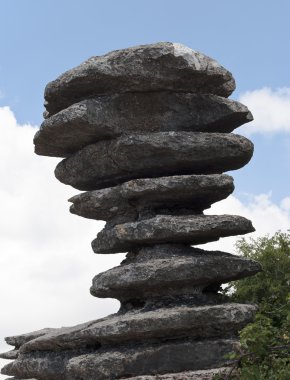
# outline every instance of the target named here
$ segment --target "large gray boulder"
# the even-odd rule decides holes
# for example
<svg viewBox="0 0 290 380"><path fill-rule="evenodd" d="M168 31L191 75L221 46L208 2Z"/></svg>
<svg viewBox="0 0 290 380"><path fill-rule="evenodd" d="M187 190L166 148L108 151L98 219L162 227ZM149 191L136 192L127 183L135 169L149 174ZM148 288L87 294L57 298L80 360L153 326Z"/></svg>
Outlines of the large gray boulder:
<svg viewBox="0 0 290 380"><path fill-rule="evenodd" d="M248 219L239 216L231 215L202 215L180 216L158 215L152 218L129 223L119 224L111 228L105 228L97 234L97 238L92 242L93 251L97 253L112 253L125 252L141 245L151 245L163 243L168 243L201 244L217 240L221 237L240 235L255 231L252 224Z"/></svg>
<svg viewBox="0 0 290 380"><path fill-rule="evenodd" d="M225 198L234 191L233 178L227 175L215 174L217 175L191 175L138 179L126 182L118 186L82 193L69 199L72 204L69 210L73 213L83 217L107 221L113 219L120 222L129 221L134 221L140 213L152 211L156 212L167 209L171 214L175 212L201 212L212 204Z"/></svg>
<svg viewBox="0 0 290 380"><path fill-rule="evenodd" d="M115 94L84 100L65 109L45 120L34 137L35 150L36 154L60 157L67 157L85 146L104 139L115 138L124 134L173 131L202 132L231 132L237 127L252 120L252 116L247 107L238 102L210 94L183 93L171 92L150 92L145 93L137 93Z"/></svg>
<svg viewBox="0 0 290 380"><path fill-rule="evenodd" d="M45 92L46 108L49 116L81 100L102 94L131 92L167 91L210 93L227 97L235 90L235 82L231 73L214 60L199 52L193 50L179 43L161 42L154 44L137 46L121 50L113 51L103 56L92 57L80 65L66 72L46 86Z"/></svg>
<svg viewBox="0 0 290 380"><path fill-rule="evenodd" d="M57 166L55 172L57 179L80 190L93 190L113 186L131 179L186 174L214 174L243 167L251 159L253 152L253 145L248 139L234 134L187 132L166 132L137 135L124 136L115 140L101 141L95 144L89 145L70 157L60 162Z"/></svg>
<svg viewBox="0 0 290 380"><path fill-rule="evenodd" d="M149 298L158 295L162 295L179 293L180 294L185 293L185 287L189 288L186 292L190 293L190 288L200 286L201 293L210 283L224 283L253 275L261 270L260 264L252 260L222 252L216 251L207 251L192 248L192 252L187 252L185 247L183 255L157 257L142 262L134 261L118 266L99 274L94 277L91 289L91 294L97 297L106 297L115 298L122 300L137 297Z"/></svg>

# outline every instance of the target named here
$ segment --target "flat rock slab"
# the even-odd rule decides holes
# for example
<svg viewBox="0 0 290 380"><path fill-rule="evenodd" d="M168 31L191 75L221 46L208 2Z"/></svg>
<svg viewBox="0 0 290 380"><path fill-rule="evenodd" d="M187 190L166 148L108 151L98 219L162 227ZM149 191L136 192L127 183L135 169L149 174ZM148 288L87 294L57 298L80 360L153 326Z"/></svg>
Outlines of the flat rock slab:
<svg viewBox="0 0 290 380"><path fill-rule="evenodd" d="M124 220L132 221L136 219L142 210L158 210L168 208L172 210L176 209L195 210L200 212L209 207L213 203L222 200L234 191L233 178L227 175L220 175L194 175L174 176L155 178L137 179L126 182L119 186L83 193L70 198L69 201L73 203L70 208L71 213L88 218L107 221L117 217Z"/></svg>
<svg viewBox="0 0 290 380"><path fill-rule="evenodd" d="M29 378L31 379L21 379L14 377L10 377L5 379L6 380L38 380L34 378L35 379Z"/></svg>
<svg viewBox="0 0 290 380"><path fill-rule="evenodd" d="M105 55L92 57L80 65L66 72L46 86L45 92L46 108L49 116L83 99L97 95L128 92L169 91L192 92L210 93L227 97L235 90L235 82L231 73L214 60L181 44L168 42L162 42L154 44L137 46L111 52Z"/></svg>
<svg viewBox="0 0 290 380"><path fill-rule="evenodd" d="M76 380L83 378L87 380L103 379L116 378L149 374L163 374L172 371L182 371L200 369L211 367L223 366L230 361L223 357L228 353L234 350L237 344L235 340L220 340L218 341L186 342L180 343L166 343L145 349L130 350L123 352L113 352L109 354L100 355L85 355L78 357L72 358L67 365L67 374L70 375L69 379Z"/></svg>
<svg viewBox="0 0 290 380"><path fill-rule="evenodd" d="M84 354L88 350L80 352L47 352L43 355L42 353L35 352L24 355L20 354L16 360L4 366L1 370L1 374L11 376L15 376L16 379L29 379L34 378L38 380L69 380L70 378L65 376L65 369L68 362L71 358L75 356Z"/></svg>
<svg viewBox="0 0 290 380"><path fill-rule="evenodd" d="M206 251L193 249L194 254L190 255L185 253L183 256L154 259L143 262L134 262L118 266L99 274L94 277L91 289L91 294L97 297L107 298L106 297L122 300L137 297L149 298L158 295L168 295L178 292L182 293L185 287L193 288L191 287L201 286L201 291L212 283L225 283L253 275L261 270L261 265L255 261L245 258L218 251Z"/></svg>
<svg viewBox="0 0 290 380"><path fill-rule="evenodd" d="M132 179L175 175L196 174L214 174L243 167L251 159L253 152L253 144L247 139L239 135L229 134L191 132L164 132L147 134L124 136L114 140L106 140L87 146L70 157L60 162L56 167L55 174L60 181L81 190L94 190L113 186Z"/></svg>
<svg viewBox="0 0 290 380"><path fill-rule="evenodd" d="M19 350L15 349L13 350L11 350L7 352L1 353L0 354L0 358L3 359L10 360L14 359L13 360L17 358L19 353Z"/></svg>
<svg viewBox="0 0 290 380"><path fill-rule="evenodd" d="M247 107L238 102L210 94L202 94L166 92L136 93L116 94L89 99L76 103L45 120L36 134L34 140L36 154L60 157L67 157L86 146L101 140L119 137L124 134L174 131L201 132L231 132L239 126L252 120L253 118Z"/></svg>
<svg viewBox="0 0 290 380"><path fill-rule="evenodd" d="M150 245L164 243L181 243L195 245L217 240L221 237L241 235L254 231L251 221L239 216L223 215L205 215L183 216L176 216L158 215L153 218L130 223L119 224L111 228L105 228L98 233L97 237L92 243L93 250L97 253L115 253L128 251L139 245Z"/></svg>
<svg viewBox="0 0 290 380"><path fill-rule="evenodd" d="M43 329L31 332L24 334L14 336L6 337L5 339L6 343L12 346L15 346L16 350L17 349L24 344L30 341L48 333L54 330L53 328L45 328Z"/></svg>
<svg viewBox="0 0 290 380"><path fill-rule="evenodd" d="M91 380L102 380L115 379L145 375L164 374L175 372L192 371L213 368L222 367L229 364L229 360L225 359L225 355L235 350L238 345L238 341L233 339L219 339L215 340L192 341L188 340L167 342L136 346L129 348L111 348L97 349L93 352L88 350L83 351L61 351L57 352L43 351L30 352L21 354L14 362L7 365L2 369L2 373L19 378L27 378L32 377L43 380L78 380L82 379Z"/></svg>
<svg viewBox="0 0 290 380"><path fill-rule="evenodd" d="M238 331L248 323L252 321L256 308L255 306L243 304L225 304L223 305L192 307L181 306L183 307L161 308L157 310L142 312L128 312L122 315L113 315L104 319L75 327L58 329L53 332L29 342L21 347L20 352L39 351L55 351L100 346L104 344L123 344L129 341L136 341L143 342L149 339L161 338L190 337L197 339L212 338L230 336L236 335Z"/></svg>
<svg viewBox="0 0 290 380"><path fill-rule="evenodd" d="M132 377L124 379L122 380L214 380L214 378L218 375L227 375L229 372L231 368L227 367L222 367L224 368L219 368L206 370L194 371L188 371L180 373L175 373L160 375L152 375Z"/></svg>

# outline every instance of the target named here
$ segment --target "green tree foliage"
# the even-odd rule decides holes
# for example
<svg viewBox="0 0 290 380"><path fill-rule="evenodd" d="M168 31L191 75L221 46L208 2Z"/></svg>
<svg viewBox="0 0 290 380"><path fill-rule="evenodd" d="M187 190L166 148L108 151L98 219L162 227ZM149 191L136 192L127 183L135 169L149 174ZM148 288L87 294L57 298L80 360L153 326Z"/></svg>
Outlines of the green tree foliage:
<svg viewBox="0 0 290 380"><path fill-rule="evenodd" d="M254 276L231 283L224 291L229 295L232 301L246 303L250 302L258 305L258 310L254 322L245 327L240 333L241 351L230 356L235 362L231 375L225 377L229 379L254 380L290 380L290 234L277 232L274 236L248 240L244 238L237 242L238 253L248 258L256 260L262 265L263 271Z"/></svg>

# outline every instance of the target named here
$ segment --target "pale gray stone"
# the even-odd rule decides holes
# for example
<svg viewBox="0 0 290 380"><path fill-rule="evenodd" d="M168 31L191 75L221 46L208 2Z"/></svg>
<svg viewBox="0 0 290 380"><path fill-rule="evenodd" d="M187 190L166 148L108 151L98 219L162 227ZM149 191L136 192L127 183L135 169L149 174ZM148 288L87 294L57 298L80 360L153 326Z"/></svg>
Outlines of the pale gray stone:
<svg viewBox="0 0 290 380"><path fill-rule="evenodd" d="M233 215L205 215L177 216L157 215L156 217L129 223L119 224L111 228L105 228L98 233L97 237L92 243L93 250L97 253L112 253L125 252L132 249L137 246L167 243L201 244L217 240L221 237L240 235L255 231L251 222L245 218Z"/></svg>
<svg viewBox="0 0 290 380"><path fill-rule="evenodd" d="M210 93L227 97L235 90L235 82L231 73L214 60L203 54L178 43L163 42L153 44L137 46L111 52L105 55L93 57L76 67L66 72L47 85L45 91L45 106L49 116L79 101L96 95L129 92L172 91L189 92Z"/></svg>
<svg viewBox="0 0 290 380"><path fill-rule="evenodd" d="M234 190L233 179L227 175L190 175L186 176L174 176L131 180L118 186L79 194L69 199L72 204L70 211L74 214L88 218L108 221L114 218L117 222L131 221L135 220L141 212L151 210L156 213L161 210L168 209L171 213L178 212L189 212L194 210L198 212L210 207L212 203L219 201L225 198Z"/></svg>
<svg viewBox="0 0 290 380"><path fill-rule="evenodd" d="M7 352L1 353L0 354L0 358L3 359L9 360L16 359L18 356L19 350L15 349L13 350L11 350Z"/></svg>
<svg viewBox="0 0 290 380"><path fill-rule="evenodd" d="M255 261L239 256L235 256L227 253L216 251L206 251L194 248L184 250L184 255L159 257L139 262L133 261L108 270L95 276L93 282L91 289L91 294L97 297L103 297L116 298L120 300L136 297L149 298L153 296L185 292L184 287L192 287L201 286L201 290L205 288L212 283L225 283L253 275L261 270L261 265Z"/></svg>
<svg viewBox="0 0 290 380"><path fill-rule="evenodd" d="M224 367L222 368L210 369L206 370L192 371L188 371L179 373L175 373L160 375L149 375L132 377L124 379L125 380L214 380L214 379L217 375L221 375L225 376L226 375L230 372L231 368L232 367Z"/></svg>
<svg viewBox="0 0 290 380"><path fill-rule="evenodd" d="M114 94L90 99L74 104L45 120L34 137L35 150L36 154L61 157L67 157L85 146L104 139L115 138L124 134L173 131L202 132L231 132L239 126L252 120L252 116L247 107L238 102L210 94L148 92L142 93Z"/></svg>
<svg viewBox="0 0 290 380"><path fill-rule="evenodd" d="M14 345L16 349L0 355L0 357L15 360L0 371L16 379L45 380L112 380L128 378L139 380L193 380L197 379L212 380L219 368L232 364L224 356L238 348L238 331L252 320L256 309L254 305L228 303L228 298L219 292L222 283L252 275L261 270L261 266L254 261L222 252L207 252L189 246L217 240L221 237L244 234L255 230L250 221L239 216L221 215L203 215L203 211L213 203L227 197L233 190L233 179L221 172L238 169L249 161L253 152L253 144L246 138L229 133L239 126L251 120L252 116L246 106L227 98L236 87L231 74L215 61L180 44L156 43L112 52L101 57L94 57L49 83L45 92L46 104L45 119L34 140L36 153L49 156L66 157L56 168L55 175L61 182L89 192L71 198L73 213L89 218L106 220L107 224L92 244L94 251L100 253L113 253L129 251L121 265L94 277L91 294L102 297L114 297L120 300L121 306L117 314L71 327L42 330L27 334L6 338L7 343Z"/></svg>
<svg viewBox="0 0 290 380"><path fill-rule="evenodd" d="M249 161L253 153L253 144L247 139L238 135L228 134L183 132L165 132L137 135L124 136L114 140L102 141L88 146L58 164L55 171L56 177L62 182L82 190L93 190L113 186L130 179L190 174L213 174L240 168Z"/></svg>

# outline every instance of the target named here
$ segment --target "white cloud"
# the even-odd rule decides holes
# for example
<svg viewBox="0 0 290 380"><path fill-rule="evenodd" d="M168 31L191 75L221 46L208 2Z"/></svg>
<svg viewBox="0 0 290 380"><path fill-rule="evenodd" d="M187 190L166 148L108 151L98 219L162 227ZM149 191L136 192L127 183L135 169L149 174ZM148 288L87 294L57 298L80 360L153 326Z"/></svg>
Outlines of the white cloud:
<svg viewBox="0 0 290 380"><path fill-rule="evenodd" d="M272 90L271 88L266 87L264 88L247 92L241 95L239 101L247 106L254 116L254 121L248 125L247 124L240 129L241 133L249 134L260 133L265 133L290 132L290 88L280 88L276 90Z"/></svg>
<svg viewBox="0 0 290 380"><path fill-rule="evenodd" d="M74 324L103 316L113 312L118 308L118 301L93 298L89 293L90 282L94 275L119 264L124 255L94 255L89 244L103 224L99 222L77 217L69 213L67 199L79 191L59 183L54 177L53 170L59 159L35 156L32 142L35 128L29 125L19 125L9 107L1 107L0 112L0 176L1 180L0 195L0 298L1 302L0 315L0 351L6 351L3 337L47 327L55 327ZM222 202L215 204L209 212L219 214L229 213L245 216L252 220L257 231L256 236L290 228L290 197L284 199L279 206L271 202L270 195L249 196L245 203L232 196ZM236 238L229 238L207 245L209 247L232 252Z"/></svg>
<svg viewBox="0 0 290 380"><path fill-rule="evenodd" d="M124 255L96 255L91 251L90 243L104 223L85 219L70 214L67 199L79 191L59 183L54 177L53 170L59 159L36 156L33 152L33 137L36 129L29 125L19 125L9 107L0 107L0 176L1 180L0 193L0 298L1 302L0 315L0 352L6 349L3 339L4 336L26 332L48 326L56 326L76 324L83 321L97 318L115 311L118 307L118 302L114 300L100 300L89 295L89 289L93 275L119 264Z"/></svg>
<svg viewBox="0 0 290 380"><path fill-rule="evenodd" d="M254 238L269 234L274 234L276 231L281 230L285 232L289 229L290 231L290 197L284 198L279 205L276 204L271 201L271 194L261 194L259 195L247 195L245 203L239 200L239 199L232 195L226 199L213 205L206 213L209 214L226 214L239 215L250 219L256 230L255 232L245 236ZM209 249L222 249L231 253L235 253L233 249L238 237L230 237L222 239L218 242L210 243L205 246Z"/></svg>

